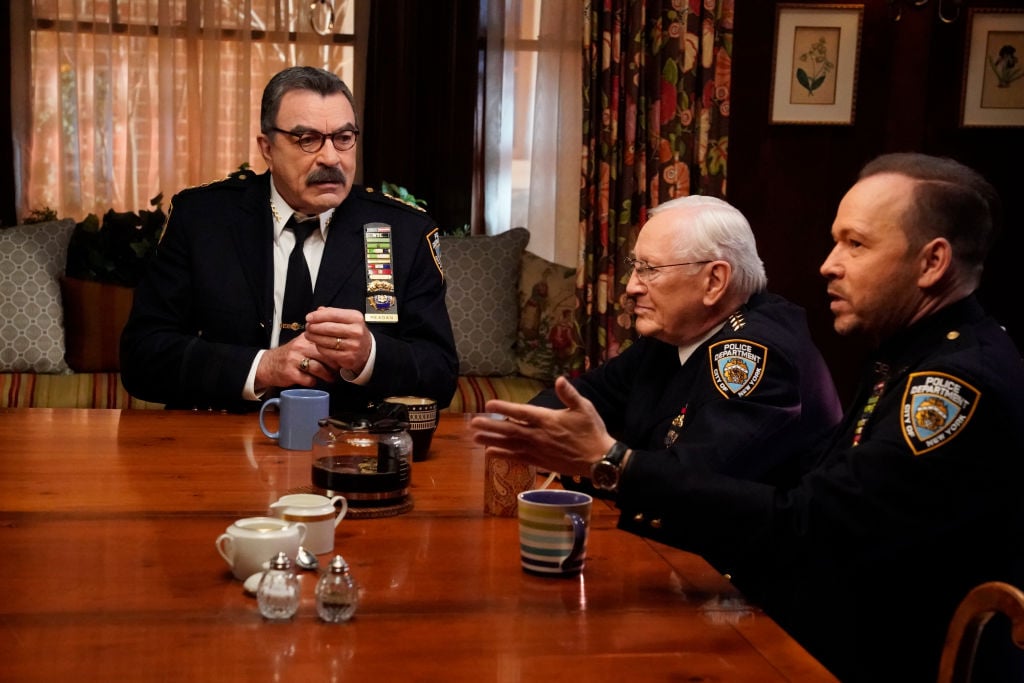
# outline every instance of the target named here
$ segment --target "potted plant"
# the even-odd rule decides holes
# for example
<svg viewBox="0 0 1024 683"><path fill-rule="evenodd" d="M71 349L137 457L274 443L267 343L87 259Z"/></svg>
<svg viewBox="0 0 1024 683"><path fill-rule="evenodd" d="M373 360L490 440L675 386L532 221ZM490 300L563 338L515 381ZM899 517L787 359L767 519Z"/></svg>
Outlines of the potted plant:
<svg viewBox="0 0 1024 683"><path fill-rule="evenodd" d="M69 278L132 287L136 286L143 275L148 260L155 250L167 218L161 206L163 195L159 194L150 200L151 210L142 210L137 213L108 210L101 220L94 214L90 214L76 225L70 240L65 275Z"/></svg>
<svg viewBox="0 0 1024 683"><path fill-rule="evenodd" d="M69 367L78 372L114 372L119 370L119 337L132 308L135 287L141 279L159 241L167 218L162 208L162 193L150 200L151 209L134 212L107 211L101 219L92 213L76 225L69 242L65 273L60 282L64 313L66 356Z"/></svg>

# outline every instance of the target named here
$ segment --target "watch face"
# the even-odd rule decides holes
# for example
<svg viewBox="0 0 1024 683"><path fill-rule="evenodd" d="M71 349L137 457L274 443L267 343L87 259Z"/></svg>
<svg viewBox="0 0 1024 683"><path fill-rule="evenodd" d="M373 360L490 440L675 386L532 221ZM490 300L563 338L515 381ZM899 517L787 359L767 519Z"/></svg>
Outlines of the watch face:
<svg viewBox="0 0 1024 683"><path fill-rule="evenodd" d="M617 466L607 461L600 461L594 465L592 472L592 482L598 488L604 490L613 490L617 485L619 476L619 472Z"/></svg>

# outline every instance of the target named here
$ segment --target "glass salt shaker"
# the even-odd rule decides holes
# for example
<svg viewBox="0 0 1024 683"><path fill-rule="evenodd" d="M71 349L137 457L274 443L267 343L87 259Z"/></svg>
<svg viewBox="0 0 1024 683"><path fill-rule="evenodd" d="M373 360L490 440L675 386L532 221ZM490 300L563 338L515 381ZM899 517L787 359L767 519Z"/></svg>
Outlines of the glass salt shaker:
<svg viewBox="0 0 1024 683"><path fill-rule="evenodd" d="M320 618L328 623L340 623L350 620L355 613L358 603L358 587L351 575L348 565L340 555L336 555L319 579L315 590L317 611Z"/></svg>
<svg viewBox="0 0 1024 683"><path fill-rule="evenodd" d="M260 612L265 618L275 620L286 620L294 616L298 609L300 598L300 585L289 558L286 553L280 551L270 562L270 566L261 579L257 589L257 598Z"/></svg>

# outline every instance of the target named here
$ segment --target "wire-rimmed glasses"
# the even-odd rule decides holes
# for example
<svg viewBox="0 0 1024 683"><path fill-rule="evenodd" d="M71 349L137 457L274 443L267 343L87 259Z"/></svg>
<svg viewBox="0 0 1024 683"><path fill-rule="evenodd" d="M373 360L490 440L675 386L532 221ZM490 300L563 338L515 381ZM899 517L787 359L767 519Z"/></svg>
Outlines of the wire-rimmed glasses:
<svg viewBox="0 0 1024 683"><path fill-rule="evenodd" d="M709 260L705 260L675 263L658 265L651 265L645 261L636 259L632 257L625 257L625 264L631 273L636 273L638 279L645 284L651 281L660 269L677 266L696 265L702 265L712 262Z"/></svg>

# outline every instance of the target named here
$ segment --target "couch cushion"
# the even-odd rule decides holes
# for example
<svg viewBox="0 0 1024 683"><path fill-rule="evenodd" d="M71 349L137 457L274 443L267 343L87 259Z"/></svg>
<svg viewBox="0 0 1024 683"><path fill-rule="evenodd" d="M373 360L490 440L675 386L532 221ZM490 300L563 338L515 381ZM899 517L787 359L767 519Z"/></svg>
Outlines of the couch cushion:
<svg viewBox="0 0 1024 683"><path fill-rule="evenodd" d="M64 307L66 356L67 363L74 372L119 372L119 345L120 335L129 315L133 301L134 288L67 277L61 277L60 285Z"/></svg>
<svg viewBox="0 0 1024 683"><path fill-rule="evenodd" d="M516 403L526 403L547 386L539 380L514 375L503 377L462 376L458 377L457 388L450 405L444 412L465 413L475 413L484 412L486 401L490 399L499 399Z"/></svg>
<svg viewBox="0 0 1024 683"><path fill-rule="evenodd" d="M58 279L63 273L70 236L75 224L71 218L58 221L23 225L0 230L0 371L31 371L43 373L66 372L62 306Z"/></svg>
<svg viewBox="0 0 1024 683"><path fill-rule="evenodd" d="M447 302L460 363L459 375L494 376L515 374L518 368L515 350L518 322L518 288L521 256L529 239L529 231L520 227L495 236L441 237L441 256L447 284Z"/></svg>
<svg viewBox="0 0 1024 683"><path fill-rule="evenodd" d="M571 374L583 368L582 347L575 319L576 303L576 270L547 260L530 252L523 253L519 289L520 315L516 351L519 374L551 383L560 375Z"/></svg>
<svg viewBox="0 0 1024 683"><path fill-rule="evenodd" d="M26 372L22 373L0 373L0 408L71 408L154 409L163 408L162 404L147 402L133 397L124 389L118 373L79 373L59 375Z"/></svg>

